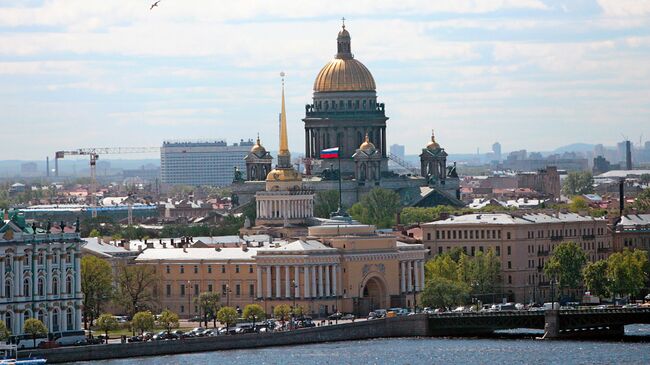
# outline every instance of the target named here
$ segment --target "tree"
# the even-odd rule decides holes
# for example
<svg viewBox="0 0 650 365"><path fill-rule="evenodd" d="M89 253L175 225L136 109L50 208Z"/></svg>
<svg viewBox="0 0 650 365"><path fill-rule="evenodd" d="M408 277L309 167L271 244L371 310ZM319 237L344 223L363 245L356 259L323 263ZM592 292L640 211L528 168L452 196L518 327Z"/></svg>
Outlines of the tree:
<svg viewBox="0 0 650 365"><path fill-rule="evenodd" d="M626 249L622 252L618 252L611 255L607 261L607 277L609 285L609 291L613 294L617 294L622 297L626 295L634 296L638 294L644 287L645 282L648 278L648 256L646 251L638 250L631 251Z"/></svg>
<svg viewBox="0 0 650 365"><path fill-rule="evenodd" d="M11 332L10 329L8 329L5 322L4 321L0 321L0 341L5 341L11 336Z"/></svg>
<svg viewBox="0 0 650 365"><path fill-rule="evenodd" d="M572 196L577 195L588 194L593 193L593 185L594 183L592 174L588 172L569 172L567 176L564 180L562 188L562 192L566 195Z"/></svg>
<svg viewBox="0 0 650 365"><path fill-rule="evenodd" d="M440 277L433 280L428 280L421 295L422 304L426 306L438 308L448 308L454 305L462 304L467 300L470 290L466 284L459 281L450 280L445 278Z"/></svg>
<svg viewBox="0 0 650 365"><path fill-rule="evenodd" d="M213 319L215 328L216 326L216 315L219 308L220 299L220 295L215 292L204 292L194 299L195 302L201 311L202 317L206 327L208 326L208 320L210 316Z"/></svg>
<svg viewBox="0 0 650 365"><path fill-rule="evenodd" d="M236 324L238 318L238 314L235 308L226 306L221 308L217 313L217 318L219 322L226 325L227 332L229 331L229 327Z"/></svg>
<svg viewBox="0 0 650 365"><path fill-rule="evenodd" d="M106 343L108 343L108 332L118 328L118 324L117 320L113 315L108 313L103 313L105 314L101 314L97 320L97 326L100 330L105 332L106 338Z"/></svg>
<svg viewBox="0 0 650 365"><path fill-rule="evenodd" d="M88 329L88 321L92 327L94 319L100 315L103 306L111 299L113 291L112 281L113 277L111 266L108 262L95 256L89 255L84 255L81 260L81 288L83 295L83 305L84 327Z"/></svg>
<svg viewBox="0 0 650 365"><path fill-rule="evenodd" d="M34 342L34 347L36 347L36 338L39 336L44 336L48 334L48 330L43 322L35 318L30 318L25 321L23 328L23 332L31 336Z"/></svg>
<svg viewBox="0 0 650 365"><path fill-rule="evenodd" d="M117 279L118 285L118 297L123 305L131 316L139 310L151 308L157 300L156 293L159 278L153 266L145 265L130 265L122 264L118 269Z"/></svg>
<svg viewBox="0 0 650 365"><path fill-rule="evenodd" d="M339 192L336 190L325 190L317 193L315 197L314 206L314 216L322 218L330 218L330 213L334 212L338 209L339 201Z"/></svg>
<svg viewBox="0 0 650 365"><path fill-rule="evenodd" d="M650 174L646 173L640 175L639 179L642 184L646 185L650 184Z"/></svg>
<svg viewBox="0 0 650 365"><path fill-rule="evenodd" d="M601 297L605 297L609 295L609 292L607 276L607 267L608 269L607 261L603 260L588 263L583 270L583 281L585 285L591 293L593 295Z"/></svg>
<svg viewBox="0 0 650 365"><path fill-rule="evenodd" d="M373 224L380 228L385 228L390 227L395 224L395 218L397 213L400 208L400 196L395 191L381 188L373 188L369 193L363 196L359 202L354 204L350 209L350 213L354 219L366 224Z"/></svg>
<svg viewBox="0 0 650 365"><path fill-rule="evenodd" d="M140 334L142 334L146 331L153 329L155 324L155 319L153 315L150 311L142 311L135 314L132 319L131 324L133 328L139 330Z"/></svg>
<svg viewBox="0 0 650 365"><path fill-rule="evenodd" d="M445 254L438 255L432 259L426 262L425 267L425 273L426 277L433 280L435 278L444 278L450 280L458 280L458 264L454 261L450 255L445 253Z"/></svg>
<svg viewBox="0 0 650 365"><path fill-rule="evenodd" d="M586 211L589 209L589 205L587 201L584 197L580 196L574 196L569 204L569 210L572 212L577 213L582 211Z"/></svg>
<svg viewBox="0 0 650 365"><path fill-rule="evenodd" d="M642 192L638 194L633 205L633 206L638 212L642 213L646 213L650 212L650 188L645 188Z"/></svg>
<svg viewBox="0 0 650 365"><path fill-rule="evenodd" d="M500 266L500 261L493 250L491 248L485 253L479 251L469 264L469 269L468 276L465 282L473 288L475 294L479 294L484 297L486 295L495 292L499 284Z"/></svg>
<svg viewBox="0 0 650 365"><path fill-rule="evenodd" d="M255 329L255 325L257 320L259 319L263 319L265 315L264 310L260 305L256 304L248 304L250 305L246 305L243 311L243 317L247 320L252 320L253 324L253 328Z"/></svg>
<svg viewBox="0 0 650 365"><path fill-rule="evenodd" d="M289 305L285 304L282 304L275 306L273 311L274 317L278 320L282 322L284 322L290 318L291 311L291 307Z"/></svg>
<svg viewBox="0 0 650 365"><path fill-rule="evenodd" d="M557 278L560 288L576 288L579 284L582 278L582 269L587 261L587 256L581 247L574 242L569 241L558 244L544 266L544 271L547 277L552 278Z"/></svg>
<svg viewBox="0 0 650 365"><path fill-rule="evenodd" d="M170 332L172 328L177 328L179 325L179 315L167 309L165 309L160 315L158 321L167 331L168 334Z"/></svg>
<svg viewBox="0 0 650 365"><path fill-rule="evenodd" d="M101 233L100 231L96 229L92 229L89 234L89 237L95 238L96 237L101 237Z"/></svg>

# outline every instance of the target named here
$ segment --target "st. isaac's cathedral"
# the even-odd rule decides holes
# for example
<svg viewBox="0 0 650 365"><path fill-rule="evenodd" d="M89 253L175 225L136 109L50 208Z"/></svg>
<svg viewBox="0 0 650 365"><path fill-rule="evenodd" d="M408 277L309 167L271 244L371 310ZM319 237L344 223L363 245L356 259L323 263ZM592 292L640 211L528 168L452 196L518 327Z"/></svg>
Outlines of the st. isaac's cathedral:
<svg viewBox="0 0 650 365"><path fill-rule="evenodd" d="M342 200L345 207L349 207L376 186L399 192L403 206L464 205L459 199L459 181L455 166L447 166L447 154L432 134L430 141L424 141L421 154L419 174L400 175L388 169L388 147L386 106L377 100L376 84L371 73L352 53L350 34L344 24L338 34L336 56L321 69L314 82L312 102L305 106L304 128L305 138L305 157L311 167L304 176L291 168L291 174L286 173L290 165L286 133L281 134L281 147L276 168L272 170L272 157L262 144L259 138L246 157L246 174L237 173L232 185L233 195L240 205L245 205L258 194L258 199L263 199L264 191L299 180L300 190L316 193L322 191L339 189L338 170L338 160L320 160L320 151L339 146ZM284 98L282 115L284 115Z"/></svg>

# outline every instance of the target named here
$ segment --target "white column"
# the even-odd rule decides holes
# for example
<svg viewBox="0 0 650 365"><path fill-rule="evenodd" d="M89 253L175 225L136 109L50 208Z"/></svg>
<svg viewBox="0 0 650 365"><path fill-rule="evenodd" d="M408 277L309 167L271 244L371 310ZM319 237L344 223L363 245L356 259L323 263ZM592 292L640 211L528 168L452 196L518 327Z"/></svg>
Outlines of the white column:
<svg viewBox="0 0 650 365"><path fill-rule="evenodd" d="M272 281L271 268L270 266L266 266L265 268L266 274L267 298L272 298Z"/></svg>
<svg viewBox="0 0 650 365"><path fill-rule="evenodd" d="M52 291L51 283L52 277L51 257L51 252L46 252L46 266L45 271L46 275L46 279L45 296L49 296Z"/></svg>
<svg viewBox="0 0 650 365"><path fill-rule="evenodd" d="M285 266L285 289L286 293L285 297L290 298L292 297L292 292L293 288L291 288L290 272L290 268L289 266Z"/></svg>
<svg viewBox="0 0 650 365"><path fill-rule="evenodd" d="M21 263L20 259L16 256L16 260L14 262L14 290L13 297L19 297L20 295L22 279L22 272ZM18 333L22 333L22 330L21 332Z"/></svg>
<svg viewBox="0 0 650 365"><path fill-rule="evenodd" d="M420 269L420 282L422 286L420 290L422 291L423 290L426 283L425 280L425 274L424 265L424 261L419 261Z"/></svg>
<svg viewBox="0 0 650 365"><path fill-rule="evenodd" d="M338 265L333 265L332 270L332 291L334 296L338 296L337 277L337 275Z"/></svg>
<svg viewBox="0 0 650 365"><path fill-rule="evenodd" d="M277 298L281 298L281 266L277 265L274 267L275 275L275 281L276 290L275 297Z"/></svg>
<svg viewBox="0 0 650 365"><path fill-rule="evenodd" d="M261 298L262 296L262 270L260 266L256 266L257 276L257 291L256 296L257 298Z"/></svg>
<svg viewBox="0 0 650 365"><path fill-rule="evenodd" d="M406 290L406 280L405 276L406 272L405 267L405 263L406 262L402 261L400 263L400 293L404 293Z"/></svg>
<svg viewBox="0 0 650 365"><path fill-rule="evenodd" d="M76 304L75 306L75 319L74 330L80 330L82 326L81 325L82 319L81 312L82 312L80 308L77 308Z"/></svg>
<svg viewBox="0 0 650 365"><path fill-rule="evenodd" d="M319 297L323 297L324 295L324 290L323 265L319 265L318 268L318 295Z"/></svg>
<svg viewBox="0 0 650 365"><path fill-rule="evenodd" d="M332 295L330 283L330 265L326 265L325 268L325 296L327 297L331 297Z"/></svg>
<svg viewBox="0 0 650 365"><path fill-rule="evenodd" d="M294 266L294 274L295 286L294 291L295 289L295 294L294 294L296 298L300 297L300 289L299 270L299 266L295 265L297 266Z"/></svg>
<svg viewBox="0 0 650 365"><path fill-rule="evenodd" d="M311 272L311 297L317 297L317 293L316 274L316 268L315 266L311 266L310 268Z"/></svg>
<svg viewBox="0 0 650 365"><path fill-rule="evenodd" d="M408 292L412 292L413 285L412 280L412 270L413 268L412 261L408 261L407 264L407 290Z"/></svg>
<svg viewBox="0 0 650 365"><path fill-rule="evenodd" d="M75 250L74 253L74 263L75 269L74 267L75 293L75 298L78 297L81 292L81 256L80 252ZM32 283L33 288L36 288L35 283ZM77 309L76 309L75 310L79 312L81 311Z"/></svg>
<svg viewBox="0 0 650 365"><path fill-rule="evenodd" d="M305 299L310 297L310 287L309 268L308 266L304 266L304 289L303 298L305 298Z"/></svg>

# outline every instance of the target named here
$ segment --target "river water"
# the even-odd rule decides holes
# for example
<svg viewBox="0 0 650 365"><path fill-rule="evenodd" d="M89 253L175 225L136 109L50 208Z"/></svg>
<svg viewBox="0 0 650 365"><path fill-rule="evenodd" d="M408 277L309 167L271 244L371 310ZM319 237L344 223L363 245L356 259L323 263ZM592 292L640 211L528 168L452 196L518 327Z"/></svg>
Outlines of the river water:
<svg viewBox="0 0 650 365"><path fill-rule="evenodd" d="M635 342L579 341L549 341L529 339L403 338L340 342L244 350L236 350L140 358L98 361L91 364L111 365L206 364L388 364L645 364L650 364L650 343ZM650 333L650 326L636 326L625 330L629 334L645 335ZM90 364L90 362L80 362L79 364Z"/></svg>

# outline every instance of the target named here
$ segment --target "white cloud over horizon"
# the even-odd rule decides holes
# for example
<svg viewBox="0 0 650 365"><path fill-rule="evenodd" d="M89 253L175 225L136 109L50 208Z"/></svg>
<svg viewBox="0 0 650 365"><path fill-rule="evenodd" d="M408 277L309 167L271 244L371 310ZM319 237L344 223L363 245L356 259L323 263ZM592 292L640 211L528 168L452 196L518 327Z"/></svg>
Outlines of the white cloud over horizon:
<svg viewBox="0 0 650 365"><path fill-rule="evenodd" d="M426 141L425 135L433 128L449 154L486 150L497 139L507 149L549 150L573 142L615 144L622 136L650 136L650 8L650 0L605 0L549 1L526 0L388 1L323 2L255 1L164 0L150 12L148 1L61 0L12 2L0 0L0 125L23 127L0 150L5 159L39 159L55 150L89 146L159 145L163 140L182 138L225 138L231 142L261 134L268 149L277 147L277 114L279 110L279 71L287 72L287 99L291 147L297 154L304 151L302 119L305 104L310 102L313 78L335 52L335 37L345 14L355 56L369 68L377 81L379 100L387 104L389 143L406 144L408 153L415 153Z"/></svg>

